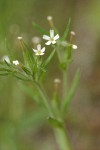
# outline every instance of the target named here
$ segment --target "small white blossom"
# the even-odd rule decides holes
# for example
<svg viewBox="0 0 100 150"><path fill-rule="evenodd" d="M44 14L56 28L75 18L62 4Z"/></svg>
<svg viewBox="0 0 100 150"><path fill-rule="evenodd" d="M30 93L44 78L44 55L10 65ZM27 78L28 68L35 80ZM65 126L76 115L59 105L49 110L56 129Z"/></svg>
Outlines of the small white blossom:
<svg viewBox="0 0 100 150"><path fill-rule="evenodd" d="M72 45L72 48L76 50L78 48L77 45Z"/></svg>
<svg viewBox="0 0 100 150"><path fill-rule="evenodd" d="M6 63L10 63L10 60L8 56L6 55L4 56L3 56L2 60L8 62Z"/></svg>
<svg viewBox="0 0 100 150"><path fill-rule="evenodd" d="M54 36L54 30L50 30L50 35L51 36L43 35L43 39L47 40L49 41L45 43L46 45L55 44L57 39L59 39L59 35L57 34L58 35Z"/></svg>
<svg viewBox="0 0 100 150"><path fill-rule="evenodd" d="M35 52L35 55L44 55L45 49L45 48L44 46L41 50L41 45L39 43L37 46L37 50L35 49L32 50Z"/></svg>
<svg viewBox="0 0 100 150"><path fill-rule="evenodd" d="M20 61L17 60L13 61L13 64L17 66L18 64L19 66L19 62Z"/></svg>

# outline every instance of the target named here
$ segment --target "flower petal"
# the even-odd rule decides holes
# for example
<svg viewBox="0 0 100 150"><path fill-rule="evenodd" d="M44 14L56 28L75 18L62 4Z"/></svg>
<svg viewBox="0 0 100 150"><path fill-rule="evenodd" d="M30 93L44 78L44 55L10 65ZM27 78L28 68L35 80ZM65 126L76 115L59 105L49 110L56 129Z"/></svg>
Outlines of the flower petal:
<svg viewBox="0 0 100 150"><path fill-rule="evenodd" d="M54 37L54 41L55 40L59 39L59 35L58 34Z"/></svg>
<svg viewBox="0 0 100 150"><path fill-rule="evenodd" d="M54 36L54 30L50 30L50 37L53 38Z"/></svg>
<svg viewBox="0 0 100 150"><path fill-rule="evenodd" d="M40 52L41 48L41 45L39 44L38 43L37 48Z"/></svg>
<svg viewBox="0 0 100 150"><path fill-rule="evenodd" d="M55 44L56 42L57 41L52 41L52 44Z"/></svg>
<svg viewBox="0 0 100 150"><path fill-rule="evenodd" d="M43 39L48 40L50 40L50 37L46 35L43 35Z"/></svg>
<svg viewBox="0 0 100 150"><path fill-rule="evenodd" d="M10 63L10 60L8 56L6 55L4 56L3 56L2 60L8 62L6 63Z"/></svg>
<svg viewBox="0 0 100 150"><path fill-rule="evenodd" d="M37 53L37 50L35 49L31 49L36 53Z"/></svg>
<svg viewBox="0 0 100 150"><path fill-rule="evenodd" d="M45 51L45 47L43 47L41 51L43 53Z"/></svg>
<svg viewBox="0 0 100 150"><path fill-rule="evenodd" d="M19 61L17 60L15 60L14 59L13 64L17 66L18 64L19 66Z"/></svg>
<svg viewBox="0 0 100 150"><path fill-rule="evenodd" d="M48 42L44 44L49 45L51 44L51 41L48 41Z"/></svg>

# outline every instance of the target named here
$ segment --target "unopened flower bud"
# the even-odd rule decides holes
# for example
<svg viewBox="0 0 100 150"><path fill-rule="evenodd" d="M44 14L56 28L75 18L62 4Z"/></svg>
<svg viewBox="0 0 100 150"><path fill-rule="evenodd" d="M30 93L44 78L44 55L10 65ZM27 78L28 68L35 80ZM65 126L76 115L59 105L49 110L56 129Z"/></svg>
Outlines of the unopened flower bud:
<svg viewBox="0 0 100 150"><path fill-rule="evenodd" d="M54 18L51 16L47 16L47 20L50 21Z"/></svg>
<svg viewBox="0 0 100 150"><path fill-rule="evenodd" d="M17 37L18 40L22 40L24 38L20 37Z"/></svg>
<svg viewBox="0 0 100 150"><path fill-rule="evenodd" d="M52 16L47 16L47 19L49 23L52 28L54 27L53 18Z"/></svg>
<svg viewBox="0 0 100 150"><path fill-rule="evenodd" d="M59 92L60 85L61 81L59 78L55 78L54 81L54 88L57 93Z"/></svg>
<svg viewBox="0 0 100 150"><path fill-rule="evenodd" d="M74 35L75 37L75 33L76 32L72 31L70 33L70 43L72 43L73 39Z"/></svg>
<svg viewBox="0 0 100 150"><path fill-rule="evenodd" d="M32 38L33 45L34 44L39 44L41 41L42 40L38 37L36 36Z"/></svg>
<svg viewBox="0 0 100 150"><path fill-rule="evenodd" d="M78 48L77 45L72 45L72 48L76 50Z"/></svg>
<svg viewBox="0 0 100 150"><path fill-rule="evenodd" d="M54 81L55 84L57 84L61 83L61 80L59 78L55 78Z"/></svg>
<svg viewBox="0 0 100 150"><path fill-rule="evenodd" d="M74 31L72 31L69 33L73 36L75 36L76 35Z"/></svg>

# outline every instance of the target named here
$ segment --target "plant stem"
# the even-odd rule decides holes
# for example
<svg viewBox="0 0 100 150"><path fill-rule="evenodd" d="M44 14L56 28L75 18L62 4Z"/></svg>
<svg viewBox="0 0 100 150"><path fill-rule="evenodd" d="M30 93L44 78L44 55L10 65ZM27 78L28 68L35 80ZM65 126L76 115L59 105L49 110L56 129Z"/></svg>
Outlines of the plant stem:
<svg viewBox="0 0 100 150"><path fill-rule="evenodd" d="M45 106L46 107L51 118L53 117L53 115L52 110L48 101L48 97L46 95L44 90L41 85L36 82L34 83L42 98Z"/></svg>
<svg viewBox="0 0 100 150"><path fill-rule="evenodd" d="M66 130L64 126L60 127L58 127L54 128L54 131L57 143L58 143L60 149L58 150L72 150L72 147L71 147L69 139L67 135Z"/></svg>
<svg viewBox="0 0 100 150"><path fill-rule="evenodd" d="M76 73L73 80L72 85L70 89L68 94L67 95L67 96L64 100L62 107L62 108L64 115L66 111L69 106L69 105L71 102L76 91L80 77L80 72L79 68L76 72Z"/></svg>
<svg viewBox="0 0 100 150"><path fill-rule="evenodd" d="M57 126L59 127L54 128L55 136L60 149L61 150L72 150L70 144L69 139L68 139L66 131L63 125L61 127ZM46 96L42 87L37 83L35 83L35 85L37 88L39 92L43 99L45 105L47 109L50 116L51 117L53 117L53 115L49 102L48 104L48 100Z"/></svg>
<svg viewBox="0 0 100 150"><path fill-rule="evenodd" d="M56 49L56 50L59 61L61 64L62 57L61 59L61 54L59 50L59 48Z"/></svg>
<svg viewBox="0 0 100 150"><path fill-rule="evenodd" d="M68 91L68 80L67 69L63 71L63 99L65 99L67 95Z"/></svg>

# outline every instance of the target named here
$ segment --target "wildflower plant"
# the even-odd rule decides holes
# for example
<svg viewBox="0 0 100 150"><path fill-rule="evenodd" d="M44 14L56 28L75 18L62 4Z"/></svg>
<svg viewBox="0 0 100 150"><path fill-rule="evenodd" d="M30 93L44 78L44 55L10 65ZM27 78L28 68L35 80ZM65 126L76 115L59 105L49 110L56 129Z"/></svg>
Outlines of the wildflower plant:
<svg viewBox="0 0 100 150"><path fill-rule="evenodd" d="M39 43L37 46L37 50L35 49L32 50L35 52L35 55L44 55L45 49L45 48L44 46L41 50L41 45Z"/></svg>
<svg viewBox="0 0 100 150"><path fill-rule="evenodd" d="M54 30L50 30L50 36L46 35L43 35L43 39L44 39L49 41L45 43L46 45L55 44L57 39L59 39L59 37L58 33L55 37L54 34Z"/></svg>
<svg viewBox="0 0 100 150"><path fill-rule="evenodd" d="M68 70L69 66L73 59L73 51L77 49L77 45L73 44L73 39L75 35L74 31L70 32L70 18L69 20L66 27L64 34L61 36L58 32L57 28L55 26L53 21L53 17L49 16L48 15L47 19L50 25L50 31L46 31L39 26L39 25L34 22L33 23L34 28L36 28L42 35L44 42L46 39L45 47L41 46L38 42L35 48L31 48L25 43L23 38L22 37L18 37L19 42L23 51L22 50L24 62L23 63L18 60L13 60L11 55L3 57L0 62L0 74L1 76L5 76L9 75L21 80L24 82L28 82L32 84L36 89L41 98L37 100L39 101L37 102L43 103L43 107L45 108L47 116L46 119L48 119L48 123L50 124L54 131L57 143L58 143L59 147L60 150L72 150L72 147L69 141L69 139L65 126L65 122L66 112L67 112L76 90L80 76L80 73L79 68L76 72L70 88L68 88L68 75L69 77ZM54 55L57 55L59 61L58 65L62 74L62 79L58 79L58 78L54 79L54 87L52 100L48 97L43 85L43 77L47 70L47 68L52 59L53 59ZM42 59L46 53L48 49L49 45L51 45L51 49L48 56L44 59ZM59 96L59 86L62 82L62 94L63 95ZM69 34L70 39L71 40L67 41L68 37ZM34 91L32 91L33 93L32 94L34 95Z"/></svg>

